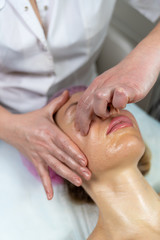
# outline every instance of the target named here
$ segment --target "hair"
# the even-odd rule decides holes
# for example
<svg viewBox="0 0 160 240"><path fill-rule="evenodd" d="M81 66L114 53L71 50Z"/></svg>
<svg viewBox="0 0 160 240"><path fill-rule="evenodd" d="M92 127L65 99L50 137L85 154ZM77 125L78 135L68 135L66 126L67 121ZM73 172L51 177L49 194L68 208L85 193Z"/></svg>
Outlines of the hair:
<svg viewBox="0 0 160 240"><path fill-rule="evenodd" d="M72 201L76 202L77 203L87 203L94 204L94 201L92 199L88 194L83 188L82 186L78 187L69 182L70 181L64 180L64 182L66 186L70 197ZM151 153L147 145L145 145L145 151L143 155L139 161L137 166L140 171L144 177L149 171L151 166Z"/></svg>

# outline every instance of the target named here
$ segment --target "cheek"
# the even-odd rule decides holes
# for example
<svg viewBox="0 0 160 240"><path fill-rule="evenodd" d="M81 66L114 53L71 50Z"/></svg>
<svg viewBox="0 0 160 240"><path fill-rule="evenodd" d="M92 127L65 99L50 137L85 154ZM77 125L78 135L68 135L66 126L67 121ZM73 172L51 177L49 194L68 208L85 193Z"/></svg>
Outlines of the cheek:
<svg viewBox="0 0 160 240"><path fill-rule="evenodd" d="M64 133L78 146L81 151L85 154L84 150L87 140L87 136L85 136L85 137L80 134L80 132L77 132L75 128L73 123L69 124L61 124L60 126Z"/></svg>
<svg viewBox="0 0 160 240"><path fill-rule="evenodd" d="M102 174L102 172L108 170L119 167L125 167L131 164L137 164L144 152L145 146L140 134L136 131L131 131L133 132L126 133L120 132L107 138L96 141L96 140L86 144L84 151L87 152L86 156L87 156L89 160L89 164L88 166L91 171L97 175L98 174Z"/></svg>

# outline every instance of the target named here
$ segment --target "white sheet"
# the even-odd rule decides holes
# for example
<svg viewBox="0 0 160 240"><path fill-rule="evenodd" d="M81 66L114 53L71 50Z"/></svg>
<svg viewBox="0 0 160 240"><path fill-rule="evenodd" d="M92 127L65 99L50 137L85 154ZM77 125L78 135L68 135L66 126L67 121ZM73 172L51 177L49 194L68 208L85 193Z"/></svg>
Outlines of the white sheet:
<svg viewBox="0 0 160 240"><path fill-rule="evenodd" d="M133 113L133 114L137 120L138 123L143 137L144 139L151 151L152 155L151 169L149 173L146 177L147 180L157 192L160 192L160 122L154 119L145 112L138 107L134 104L129 104L127 107L128 110Z"/></svg>
<svg viewBox="0 0 160 240"><path fill-rule="evenodd" d="M81 205L77 205L70 202L67 193L62 185L54 186L55 198L50 201L47 200L41 183L38 181L30 174L21 161L18 151L9 145L1 141L0 142L0 189L1 193L0 202L0 239L3 240L78 240L85 240L96 224L98 211L96 207L85 204ZM129 105L128 109L133 112L137 119L143 134L145 140L150 147L153 155L151 171L147 178L151 185L157 188L160 186L160 179L159 175L160 169L160 124L148 116L135 105Z"/></svg>

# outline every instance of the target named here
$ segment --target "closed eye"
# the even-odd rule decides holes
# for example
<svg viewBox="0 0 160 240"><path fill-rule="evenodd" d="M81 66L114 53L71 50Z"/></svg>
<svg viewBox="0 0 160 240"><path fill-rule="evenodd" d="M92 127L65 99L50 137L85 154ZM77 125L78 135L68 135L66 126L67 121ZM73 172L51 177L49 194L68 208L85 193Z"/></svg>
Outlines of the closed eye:
<svg viewBox="0 0 160 240"><path fill-rule="evenodd" d="M69 109L73 106L74 106L78 104L78 101L75 102L70 104L65 111L65 115Z"/></svg>

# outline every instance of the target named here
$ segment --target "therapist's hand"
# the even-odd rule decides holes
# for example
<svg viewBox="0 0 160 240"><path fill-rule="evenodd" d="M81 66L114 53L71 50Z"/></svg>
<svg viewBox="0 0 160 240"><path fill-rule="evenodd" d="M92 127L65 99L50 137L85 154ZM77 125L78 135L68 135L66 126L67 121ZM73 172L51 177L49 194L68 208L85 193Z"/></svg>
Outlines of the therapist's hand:
<svg viewBox="0 0 160 240"><path fill-rule="evenodd" d="M87 159L77 146L72 142L70 138L65 135L56 125L53 119L53 114L68 100L69 96L66 90L62 95L57 98L53 100L46 106L41 109L28 113L19 115L15 114L13 118L14 124L14 130L12 133L12 141L9 142L13 145L22 153L33 163L37 170L40 176L45 190L49 200L53 197L53 191L51 181L49 174L48 167L49 166L58 174L72 183L77 186L80 186L82 182L81 176L88 180L90 178L91 174L87 167ZM86 175L87 172L89 176Z"/></svg>
<svg viewBox="0 0 160 240"><path fill-rule="evenodd" d="M93 81L81 97L77 106L75 122L75 126L77 130L81 132L82 136L87 134L94 115L100 116L103 120L110 116L110 109L111 103L115 109L121 109L125 107L127 103L133 103L139 101L145 97L155 83L159 73L160 67L160 42L159 38L160 34L160 25L159 23L154 31L139 44L137 46L128 56L117 65L100 75Z"/></svg>

